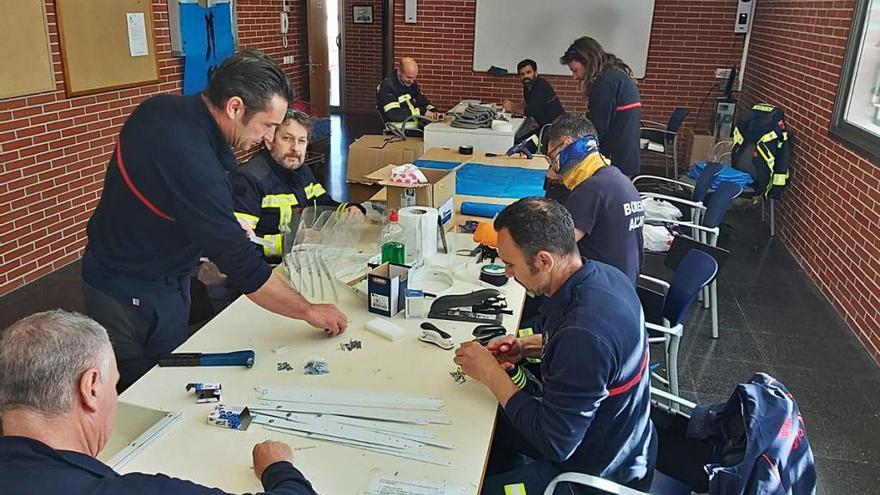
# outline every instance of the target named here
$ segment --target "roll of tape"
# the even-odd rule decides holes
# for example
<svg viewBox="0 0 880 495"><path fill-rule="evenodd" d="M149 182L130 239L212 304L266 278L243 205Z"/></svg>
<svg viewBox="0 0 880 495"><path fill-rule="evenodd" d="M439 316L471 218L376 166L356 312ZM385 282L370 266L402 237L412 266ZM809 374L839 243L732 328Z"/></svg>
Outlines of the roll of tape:
<svg viewBox="0 0 880 495"><path fill-rule="evenodd" d="M504 266L496 264L486 264L481 267L479 279L495 286L502 286L506 284L508 280Z"/></svg>
<svg viewBox="0 0 880 495"><path fill-rule="evenodd" d="M463 145L459 147L459 154L468 155L472 155L474 151L474 150L473 146L469 145Z"/></svg>

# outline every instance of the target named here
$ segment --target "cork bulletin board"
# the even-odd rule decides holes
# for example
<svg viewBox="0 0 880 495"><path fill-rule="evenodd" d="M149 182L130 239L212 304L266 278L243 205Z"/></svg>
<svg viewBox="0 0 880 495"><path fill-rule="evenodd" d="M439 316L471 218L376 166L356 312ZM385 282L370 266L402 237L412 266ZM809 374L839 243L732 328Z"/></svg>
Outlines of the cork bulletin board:
<svg viewBox="0 0 880 495"><path fill-rule="evenodd" d="M77 96L159 82L159 73L153 24L152 0L56 0L56 15L58 23L67 96Z"/></svg>
<svg viewBox="0 0 880 495"><path fill-rule="evenodd" d="M56 90L45 10L44 0L0 0L0 58L5 66L0 72L0 98L19 96Z"/></svg>

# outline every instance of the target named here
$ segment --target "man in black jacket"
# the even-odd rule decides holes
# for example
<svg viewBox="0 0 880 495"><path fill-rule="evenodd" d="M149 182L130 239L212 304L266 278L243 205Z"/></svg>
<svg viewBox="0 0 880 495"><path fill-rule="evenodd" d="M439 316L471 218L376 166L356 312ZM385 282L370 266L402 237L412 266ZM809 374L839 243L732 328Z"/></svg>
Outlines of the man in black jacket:
<svg viewBox="0 0 880 495"><path fill-rule="evenodd" d="M377 107L385 122L399 127L404 126L406 130L418 130L419 122L415 120L406 121L413 116L423 116L433 120L440 120L444 117L442 113L437 112L435 107L422 92L416 81L419 69L415 59L408 57L404 57L400 60L398 69L382 81L377 89Z"/></svg>
<svg viewBox="0 0 880 495"><path fill-rule="evenodd" d="M517 141L529 140L528 145L533 152L539 147L538 136L542 127L553 122L559 116L565 113L564 109L552 85L538 75L536 61L529 59L524 59L517 64L517 71L523 86L523 105L518 105L507 99L503 100L502 106L506 111L521 114L527 119L534 118L538 129L530 130L524 125L524 133L516 137Z"/></svg>
<svg viewBox="0 0 880 495"><path fill-rule="evenodd" d="M3 435L0 439L0 483L4 494L17 495L61 493L72 495L107 495L125 493L168 495L224 495L224 491L160 474L131 473L122 475L96 459L111 436L117 407L116 383L119 377L112 348L106 330L92 319L76 313L55 310L32 315L15 323L0 334L0 411L3 419ZM282 442L265 441L253 447L253 470L268 495L315 495L311 485L291 463L291 448Z"/></svg>
<svg viewBox="0 0 880 495"><path fill-rule="evenodd" d="M285 234L292 234L290 221L295 210L310 206L328 207L363 215L364 209L359 205L336 202L317 180L309 166L304 164L311 125L311 121L308 115L289 108L283 121L276 129L273 135L264 139L264 147L243 165L232 172L229 177L232 187L235 215L239 220L247 223L263 241L262 252L265 259L271 263L279 263L283 252L283 238Z"/></svg>

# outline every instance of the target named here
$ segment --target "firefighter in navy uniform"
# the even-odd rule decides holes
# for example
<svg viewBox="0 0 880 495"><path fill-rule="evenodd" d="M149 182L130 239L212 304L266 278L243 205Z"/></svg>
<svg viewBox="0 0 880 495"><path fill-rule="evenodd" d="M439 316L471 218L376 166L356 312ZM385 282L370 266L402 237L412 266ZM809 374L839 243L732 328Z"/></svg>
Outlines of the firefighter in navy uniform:
<svg viewBox="0 0 880 495"><path fill-rule="evenodd" d="M442 120L443 114L437 112L434 106L423 93L415 81L418 75L418 66L415 60L409 57L405 57L400 60L398 69L382 81L377 90L377 107L385 122L401 127L410 116L423 116L433 120ZM414 119L405 123L405 131L415 131L419 129L419 122Z"/></svg>
<svg viewBox="0 0 880 495"><path fill-rule="evenodd" d="M523 115L527 119L534 117L538 128L529 131L522 135L517 136L517 142L524 142L533 153L540 149L539 135L541 130L545 125L550 124L559 116L565 113L564 109L552 85L546 80L538 76L536 61L529 59L524 59L517 64L517 71L523 86L523 100L524 104L520 106L507 99L503 100L502 106L506 111Z"/></svg>
<svg viewBox="0 0 880 495"><path fill-rule="evenodd" d="M266 241L262 247L263 257L271 263L279 263L283 252L283 236L290 231L290 221L295 209L311 206L321 206L335 208L360 215L365 213L364 207L356 204L340 203L334 200L317 180L309 166L304 164L311 125L309 115L293 110L288 110L282 123L276 129L271 139L264 138L264 147L249 160L230 174L229 179L231 184L236 217L254 229L256 235Z"/></svg>
<svg viewBox="0 0 880 495"><path fill-rule="evenodd" d="M264 308L281 315L301 319L333 336L345 330L349 322L333 304L311 304L285 282L255 251L236 218L226 172L238 166L232 149L248 149L281 124L293 93L282 70L273 61L257 50L245 50L228 58L214 73L203 95L157 95L140 104L124 124L108 166L101 199L87 226L88 240L82 263L83 291L86 312L107 329L117 357L121 391L154 366L162 355L171 352L189 337L190 279L202 255L210 258L228 277L229 283Z"/></svg>

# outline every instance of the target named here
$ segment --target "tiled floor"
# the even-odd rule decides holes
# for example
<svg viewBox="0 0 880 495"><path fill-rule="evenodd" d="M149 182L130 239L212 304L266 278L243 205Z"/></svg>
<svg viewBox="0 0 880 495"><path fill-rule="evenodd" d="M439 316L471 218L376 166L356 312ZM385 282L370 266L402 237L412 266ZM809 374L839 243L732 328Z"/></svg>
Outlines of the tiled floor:
<svg viewBox="0 0 880 495"><path fill-rule="evenodd" d="M727 399L736 383L747 380L757 371L767 372L788 386L798 401L807 425L807 432L816 458L820 481L819 494L880 494L880 368L869 356L786 250L779 239L769 240L755 210L730 212L720 244L731 250L731 256L720 275L719 292L721 335L718 340L710 339L709 312L694 308L687 324L681 355L682 395L699 402L717 402ZM79 286L79 264L75 263L0 299L0 328L23 316L49 308L83 309ZM329 191L339 199L344 199L346 146L357 136L378 131L378 120L373 116L336 118L332 123L334 136L329 155Z"/></svg>

